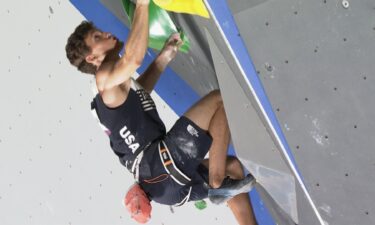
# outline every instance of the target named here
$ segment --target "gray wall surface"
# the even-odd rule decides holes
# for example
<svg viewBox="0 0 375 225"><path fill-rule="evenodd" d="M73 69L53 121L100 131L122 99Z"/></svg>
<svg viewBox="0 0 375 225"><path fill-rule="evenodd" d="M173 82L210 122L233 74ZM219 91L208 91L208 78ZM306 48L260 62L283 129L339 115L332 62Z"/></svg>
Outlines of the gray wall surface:
<svg viewBox="0 0 375 225"><path fill-rule="evenodd" d="M375 83L375 0L349 1L349 8L344 8L341 0L328 0L242 1L229 0L234 16L260 78L297 162L306 184L325 221L330 225L375 225L375 139L374 105ZM65 57L64 48L67 36L83 18L69 2L59 1L2 1L0 15L3 32L1 41L0 68L3 79L1 92L0 145L0 224L134 224L120 203L132 179L111 151L106 138L90 114L89 105L91 97L92 78L82 75L69 65ZM185 29L189 34L201 37L199 43L202 47L188 55L180 55L171 67L179 74L191 73L191 68L198 68L193 75L182 77L201 95L218 86L210 56L204 46L208 45L203 30ZM191 224L203 221L207 224L234 224L234 220L228 208L209 205L205 211L198 211L190 204L172 211L168 207L155 205L151 224ZM210 27L209 23L201 18L178 15L174 19L179 23L188 22L193 28L195 23ZM169 128L176 117L162 101L158 99L159 109ZM310 224L317 224L313 217L303 210L307 208L305 200L297 198L299 213ZM204 77L198 84L193 78L199 76ZM193 67L198 62L203 63L203 67ZM190 62L184 67L179 66L181 62ZM297 197L302 191L297 187Z"/></svg>
<svg viewBox="0 0 375 225"><path fill-rule="evenodd" d="M375 68L375 2L370 0L364 1L349 1L349 8L344 8L341 0L303 1L275 1L265 2L254 7L244 1L239 13L236 8L232 8L240 33L246 44L273 107L311 194L327 224L375 224L375 155L374 148L375 124L374 120Z"/></svg>
<svg viewBox="0 0 375 225"><path fill-rule="evenodd" d="M295 158L308 189L320 212L327 224L375 224L375 180L374 125L374 101L372 96L375 92L374 60L375 56L375 2L370 0L360 1L348 1L348 6L344 5L347 1L333 0L309 1L308 0L262 1L228 0L241 35L252 58L254 64ZM183 64L177 60L173 69L195 89L201 94L205 93L212 87L216 87L218 81L210 75L201 82L196 82L191 73L206 67L213 68L211 60L204 61L194 71L186 70L189 59L182 59ZM185 27L189 37L197 37L203 43L207 42L202 34L202 27L212 28L212 23L199 18L180 15L175 15L175 21ZM309 215L306 200L297 198L299 213L302 213L304 224L317 224L313 216ZM193 24L198 24L196 30L190 28L188 24ZM232 130L232 133L246 131L246 127L238 130ZM103 1L110 10L111 1ZM197 55L192 57L208 57L208 54ZM297 197L302 191L296 187Z"/></svg>

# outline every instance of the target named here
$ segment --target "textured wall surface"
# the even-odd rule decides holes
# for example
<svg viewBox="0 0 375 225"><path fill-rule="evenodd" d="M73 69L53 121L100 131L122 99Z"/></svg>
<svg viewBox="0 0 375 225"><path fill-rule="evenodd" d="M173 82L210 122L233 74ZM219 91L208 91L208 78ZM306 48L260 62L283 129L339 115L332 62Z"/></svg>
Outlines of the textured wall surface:
<svg viewBox="0 0 375 225"><path fill-rule="evenodd" d="M320 212L327 224L375 224L374 210L375 182L374 172L375 166L374 141L371 137L375 136L374 125L374 101L372 96L375 92L374 60L375 44L375 2L370 0L362 1L323 0L317 1L298 0L278 1L246 1L228 0L229 4L243 39L288 142L307 187ZM216 80L209 75L205 76L202 83L190 74L202 69L198 67L190 73L184 70L192 65L187 59L182 59L186 64L176 63L175 70L200 93L206 92L209 87L216 85ZM187 26L183 21L193 24L210 27L209 23L198 18L191 19L178 15L175 19L183 27ZM299 203L300 212L307 211L302 199ZM199 36L201 31L189 34ZM316 221L305 219L313 225ZM192 57L206 57L207 54ZM208 60L206 66L212 66ZM302 192L297 187L297 193Z"/></svg>
<svg viewBox="0 0 375 225"><path fill-rule="evenodd" d="M229 0L230 5L240 31L255 66L310 192L327 224L370 225L375 223L375 181L374 124L375 64L375 2L371 0L351 1L346 9L340 0L328 0L244 1ZM130 175L120 164L110 149L106 138L91 116L89 109L92 81L90 77L82 75L69 65L65 57L64 48L67 36L83 18L70 3L62 1L2 1L0 17L3 30L1 42L0 69L3 79L1 92L0 149L0 224L133 224L120 202L131 181ZM203 221L207 224L233 224L234 220L227 208L210 206L203 212L198 211L190 204L173 212L167 207L155 205L152 224L189 224ZM194 71L194 76L184 78L200 95L217 86L210 60L203 62L207 66ZM210 55L202 48L198 55L179 56L191 63L180 69L177 62L171 66L179 73L190 72L197 60L204 60ZM168 106L158 99L159 109L169 128L177 116L168 110ZM202 73L206 74L199 83L193 79ZM196 17L191 23L206 23Z"/></svg>
<svg viewBox="0 0 375 225"><path fill-rule="evenodd" d="M370 137L374 136L373 109L372 96L375 92L374 65L375 3L369 0L360 2L336 0L306 1L243 1L229 0L229 4L239 29L239 34L244 40L271 104L295 157L297 164L312 197L327 224L374 224L374 196L374 170L375 166L374 143ZM212 86L216 86L216 80L205 74L202 80L191 78L196 71L200 71L205 67L212 67L209 61L203 62L194 70L190 70L195 61L189 62L189 56L185 56L179 61L175 61L175 70L199 93L205 93ZM199 18L193 19L178 15L175 19L178 23L201 27L206 25L209 29L213 24ZM297 199L299 203L299 210L306 223L313 224L317 222L307 213L308 209L304 199ZM187 32L190 36L201 37L198 29L194 32L188 28ZM194 55L192 59L208 57L208 53ZM206 43L204 36L199 43ZM115 14L120 10L112 7ZM301 194L301 190L297 187L297 193Z"/></svg>
<svg viewBox="0 0 375 225"><path fill-rule="evenodd" d="M246 44L271 103L285 134L307 186L325 221L329 224L364 224L369 225L375 223L375 157L374 148L375 124L374 120L375 68L375 2L371 0L363 1L348 1L348 7L339 0L303 1L268 1L253 7L248 3L242 2L242 7L232 8L240 33Z"/></svg>

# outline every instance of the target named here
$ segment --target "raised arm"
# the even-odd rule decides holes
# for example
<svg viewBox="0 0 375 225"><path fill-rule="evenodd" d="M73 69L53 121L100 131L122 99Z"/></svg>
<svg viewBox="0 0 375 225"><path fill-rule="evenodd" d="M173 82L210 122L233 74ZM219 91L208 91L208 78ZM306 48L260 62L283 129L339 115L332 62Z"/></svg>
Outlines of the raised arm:
<svg viewBox="0 0 375 225"><path fill-rule="evenodd" d="M120 58L113 64L113 62L103 63L103 71L108 74L105 80L103 88L104 90L108 90L113 88L129 80L131 76L135 73L136 69L140 67L144 58L147 49L149 32L149 27L148 23L149 17L148 8L149 4L149 0L138 0L136 4L132 26L131 30L129 34L128 39L124 47L124 55Z"/></svg>
<svg viewBox="0 0 375 225"><path fill-rule="evenodd" d="M182 42L179 33L176 33L171 35L165 44L163 48L159 54L156 58L150 65L147 69L137 80L145 90L149 93L151 93L159 78L162 73L167 66L170 61L176 56L178 48L181 46Z"/></svg>

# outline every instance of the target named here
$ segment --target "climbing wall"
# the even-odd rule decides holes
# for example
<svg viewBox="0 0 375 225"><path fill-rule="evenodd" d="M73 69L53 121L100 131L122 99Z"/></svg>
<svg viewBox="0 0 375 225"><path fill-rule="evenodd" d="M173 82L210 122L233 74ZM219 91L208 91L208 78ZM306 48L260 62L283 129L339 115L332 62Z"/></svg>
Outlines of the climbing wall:
<svg viewBox="0 0 375 225"><path fill-rule="evenodd" d="M330 0L309 1L305 0L265 1L227 0L233 15L256 70L291 149L303 178L326 224L353 224L370 225L375 224L375 186L374 171L375 167L374 140L374 104L371 96L375 93L374 59L375 45L375 2L371 0L354 1ZM133 224L121 206L121 200L131 180L130 176L120 164L108 146L108 141L92 118L88 107L91 97L92 77L82 75L67 64L64 51L66 39L75 26L84 19L68 1L1 1L0 19L4 32L0 46L2 50L0 70L4 79L1 91L0 146L0 224ZM201 18L175 16L175 21L185 28L188 33L199 38L192 46L200 46L188 55L180 55L171 66L178 74L188 74L182 77L200 96L218 87L204 30L193 29L196 24L211 25ZM201 220L208 224L235 224L227 208L210 206L201 214L191 204L183 208L172 209L158 205L154 207L154 216L150 224L200 224ZM158 99L159 109L169 128L177 117L162 100ZM307 219L306 224L317 224ZM175 98L184 98L177 93Z"/></svg>
<svg viewBox="0 0 375 225"><path fill-rule="evenodd" d="M326 224L374 224L374 208L373 199L375 187L374 182L375 155L372 151L374 131L372 95L375 91L373 70L375 26L375 3L370 0L358 2L342 0L300 1L259 1L229 0L228 3L239 30L238 36L242 38L269 99L307 188ZM199 93L203 94L217 85L217 80L209 73L195 73L206 68L212 68L212 64L209 60L203 61L195 60L210 56L206 49L202 50L207 54L196 54L196 48L194 53L178 58L171 67ZM208 44L201 27L211 27L212 23L200 18L177 15L173 15L175 21L204 46ZM306 212L312 210L301 199L297 199L302 218L303 224L314 224L318 223ZM121 19L121 7L114 7L115 1L106 1L101 2L114 12ZM248 132L250 137L249 129L245 127L236 131L243 134ZM185 68L192 68L197 61L201 62L193 70ZM297 194L301 195L301 190L297 188ZM247 157L254 158L253 153ZM224 22L223 26L231 26ZM241 121L241 116L236 121Z"/></svg>
<svg viewBox="0 0 375 225"><path fill-rule="evenodd" d="M375 177L374 172L375 166L374 141L375 131L374 112L375 76L374 72L375 46L375 2L370 0L358 1L327 0L313 1L265 1L256 5L241 1L228 1L242 37L252 58L257 71L284 132L306 184L322 216L327 224L364 224L369 225L375 223Z"/></svg>

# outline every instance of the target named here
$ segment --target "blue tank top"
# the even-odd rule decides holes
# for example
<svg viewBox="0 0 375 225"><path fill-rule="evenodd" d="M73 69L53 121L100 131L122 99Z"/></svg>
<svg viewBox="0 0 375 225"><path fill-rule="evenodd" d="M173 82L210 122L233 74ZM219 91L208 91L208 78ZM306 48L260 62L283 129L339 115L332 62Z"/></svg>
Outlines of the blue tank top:
<svg viewBox="0 0 375 225"><path fill-rule="evenodd" d="M93 110L95 110L101 126L109 137L111 148L120 159L121 163L133 172L131 168L139 152L148 147L153 141L162 138L166 133L166 129L164 124L160 118L153 100L149 94L134 80L132 78L130 91L127 98L123 104L115 108L110 108L105 105L99 93L93 100L91 105Z"/></svg>

